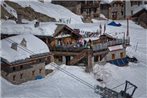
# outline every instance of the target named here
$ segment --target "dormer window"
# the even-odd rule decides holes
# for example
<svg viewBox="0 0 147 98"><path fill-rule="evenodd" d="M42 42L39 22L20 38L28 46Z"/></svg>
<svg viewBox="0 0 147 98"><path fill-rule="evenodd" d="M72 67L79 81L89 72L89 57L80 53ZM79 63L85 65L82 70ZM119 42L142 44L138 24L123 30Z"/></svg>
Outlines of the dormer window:
<svg viewBox="0 0 147 98"><path fill-rule="evenodd" d="M11 44L11 48L17 51L18 44L14 42L14 43Z"/></svg>
<svg viewBox="0 0 147 98"><path fill-rule="evenodd" d="M23 38L20 44L21 46L26 47L27 47L27 41Z"/></svg>

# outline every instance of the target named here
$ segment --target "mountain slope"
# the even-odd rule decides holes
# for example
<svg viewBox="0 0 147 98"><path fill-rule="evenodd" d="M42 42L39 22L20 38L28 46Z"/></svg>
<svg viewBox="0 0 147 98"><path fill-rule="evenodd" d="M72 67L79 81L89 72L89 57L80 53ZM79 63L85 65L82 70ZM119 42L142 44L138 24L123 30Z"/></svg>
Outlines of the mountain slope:
<svg viewBox="0 0 147 98"><path fill-rule="evenodd" d="M62 19L66 21L69 20L71 20L70 24L71 23L73 24L78 23L83 23L81 18L83 17L77 15L73 13L69 10L62 6L53 4L49 2L47 2L43 3L38 1L24 0L26 1L11 0L12 1L18 4L22 7L24 8L26 7L30 7L35 11L41 13L50 17L52 17L56 19L56 21L58 21Z"/></svg>
<svg viewBox="0 0 147 98"><path fill-rule="evenodd" d="M21 14L23 19L26 19L31 21L37 19L40 21L55 21L55 19L46 15L35 11L30 7L24 7L24 8L19 5L19 4L9 1L5 1L5 3L15 9L17 13Z"/></svg>

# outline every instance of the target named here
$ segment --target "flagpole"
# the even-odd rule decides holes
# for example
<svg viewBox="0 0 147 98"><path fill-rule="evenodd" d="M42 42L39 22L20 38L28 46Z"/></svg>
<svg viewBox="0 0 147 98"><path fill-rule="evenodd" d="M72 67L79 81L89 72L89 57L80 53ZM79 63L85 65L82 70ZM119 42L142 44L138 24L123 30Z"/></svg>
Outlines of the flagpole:
<svg viewBox="0 0 147 98"><path fill-rule="evenodd" d="M127 37L129 37L129 21L127 17Z"/></svg>

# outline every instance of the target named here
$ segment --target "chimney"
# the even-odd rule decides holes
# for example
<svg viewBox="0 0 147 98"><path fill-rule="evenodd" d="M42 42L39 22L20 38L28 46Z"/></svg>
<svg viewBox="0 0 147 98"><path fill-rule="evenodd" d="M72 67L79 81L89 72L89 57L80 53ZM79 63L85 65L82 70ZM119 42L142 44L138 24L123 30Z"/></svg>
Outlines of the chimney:
<svg viewBox="0 0 147 98"><path fill-rule="evenodd" d="M18 44L14 42L14 43L11 44L11 48L17 51Z"/></svg>
<svg viewBox="0 0 147 98"><path fill-rule="evenodd" d="M25 38L23 38L20 44L21 46L26 47L27 47L27 40L26 42Z"/></svg>

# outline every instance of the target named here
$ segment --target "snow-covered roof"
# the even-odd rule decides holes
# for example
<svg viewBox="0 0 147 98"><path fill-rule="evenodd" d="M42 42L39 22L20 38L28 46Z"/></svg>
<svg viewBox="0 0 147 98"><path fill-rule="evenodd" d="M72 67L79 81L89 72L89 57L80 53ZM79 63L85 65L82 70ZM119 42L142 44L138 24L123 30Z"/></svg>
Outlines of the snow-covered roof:
<svg viewBox="0 0 147 98"><path fill-rule="evenodd" d="M101 3L102 4L109 4L114 0L102 0Z"/></svg>
<svg viewBox="0 0 147 98"><path fill-rule="evenodd" d="M1 57L9 61L9 62L13 62L14 61L23 59L28 58L32 55L39 54L43 53L50 52L48 47L43 41L31 34L22 34L24 35L19 35L11 37L1 40ZM17 50L11 48L12 44L13 43L19 44L17 46ZM23 39L26 41L26 47L23 46L19 43L21 43Z"/></svg>
<svg viewBox="0 0 147 98"><path fill-rule="evenodd" d="M73 29L79 29L80 30L80 34L83 35L84 35L88 32L100 32L100 26L101 24L102 28L101 30L103 35L104 31L104 25L106 25L106 30L105 33L111 35L112 37L122 39L126 34L123 33L127 31L126 26L127 22L127 20L125 24L125 22L121 23L121 21L115 21L116 23L120 23L123 25L119 27L118 27L107 25L107 24L111 22L111 19L110 21L104 20L100 20L98 21L94 22L96 23L90 23L78 24L74 25L76 24L69 24L68 26Z"/></svg>
<svg viewBox="0 0 147 98"><path fill-rule="evenodd" d="M1 34L23 34L30 33L35 35L48 36L52 36L54 34L55 30L57 27L56 23L52 22L40 22L40 23L39 27L36 27L35 29L34 24L36 23L32 22L24 24L16 24L14 20L14 22L12 21L10 21L6 20L8 21L3 21L1 25Z"/></svg>
<svg viewBox="0 0 147 98"><path fill-rule="evenodd" d="M140 6L136 8L133 10L133 14L135 14L142 10L143 9L147 10L147 4Z"/></svg>
<svg viewBox="0 0 147 98"><path fill-rule="evenodd" d="M66 8L60 5L53 4L49 2L44 2L46 3L39 2L39 0L10 0L22 6L23 7L32 7L30 8L34 9L34 11L47 15L47 16L55 18L58 22L59 20L64 18L65 19L71 19L71 22L72 24L77 23L83 23L81 18L83 17L78 15L77 15L72 12Z"/></svg>
<svg viewBox="0 0 147 98"><path fill-rule="evenodd" d="M66 34L64 35L59 35L54 38L62 38L72 36L70 34Z"/></svg>
<svg viewBox="0 0 147 98"><path fill-rule="evenodd" d="M83 24L75 24L77 25L73 24L69 24L68 26L73 29L79 29L80 30L80 34L83 35L87 32L95 32L99 31L99 25L98 24L90 23L85 23Z"/></svg>
<svg viewBox="0 0 147 98"><path fill-rule="evenodd" d="M88 43L89 40L93 41L99 39L99 35L98 37L93 37L83 38L84 41L85 39Z"/></svg>
<svg viewBox="0 0 147 98"><path fill-rule="evenodd" d="M123 49L123 46L121 45L118 45L114 46L108 47L109 51L113 51Z"/></svg>

